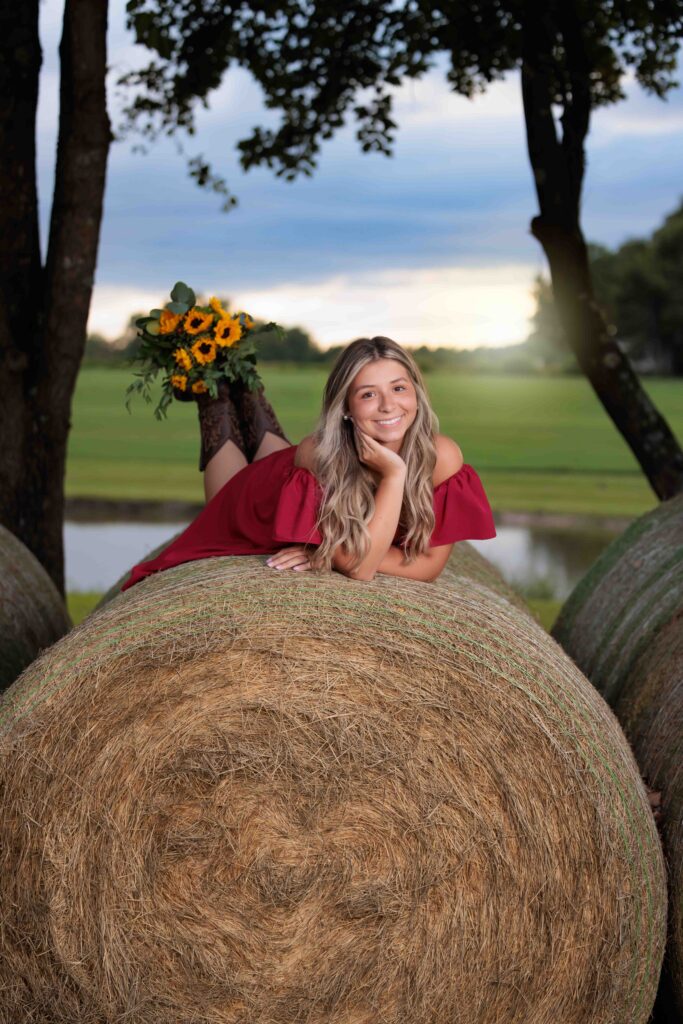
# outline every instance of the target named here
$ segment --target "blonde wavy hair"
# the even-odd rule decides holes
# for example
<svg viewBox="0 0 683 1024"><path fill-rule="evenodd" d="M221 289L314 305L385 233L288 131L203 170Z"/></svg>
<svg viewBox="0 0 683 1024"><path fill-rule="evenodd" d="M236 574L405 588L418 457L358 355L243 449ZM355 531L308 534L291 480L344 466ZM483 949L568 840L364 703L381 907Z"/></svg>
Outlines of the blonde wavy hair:
<svg viewBox="0 0 683 1024"><path fill-rule="evenodd" d="M365 365L379 359L392 359L402 364L415 388L417 399L417 415L404 436L399 454L406 464L407 470L399 527L403 537L402 545L406 562L413 562L418 555L427 552L434 525L432 474L436 461L435 436L438 430L438 420L431 407L421 373L412 356L390 338L378 336L354 340L341 352L332 369L324 390L322 410L314 431L314 472L323 490L323 495L316 524L323 538L318 548L310 552L309 557L313 568L331 570L334 550L341 544L352 559L351 568L357 568L371 546L367 524L374 514L376 484L371 472L359 459L354 439L353 422L342 417L348 411L347 396L351 382Z"/></svg>

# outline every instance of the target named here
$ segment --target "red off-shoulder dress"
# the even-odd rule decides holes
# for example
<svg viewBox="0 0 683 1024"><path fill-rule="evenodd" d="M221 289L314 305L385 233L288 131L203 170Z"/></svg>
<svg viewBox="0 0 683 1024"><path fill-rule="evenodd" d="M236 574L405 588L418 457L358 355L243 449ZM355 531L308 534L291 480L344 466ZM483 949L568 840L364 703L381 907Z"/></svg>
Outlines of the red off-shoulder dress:
<svg viewBox="0 0 683 1024"><path fill-rule="evenodd" d="M218 556L274 553L287 544L321 544L322 536L314 527L323 490L316 478L309 470L293 465L297 446L292 445L246 466L235 474L207 504L189 526L156 558L136 564L122 591L153 573L189 561ZM464 464L459 470L434 488L433 500L435 523L429 546L439 546L466 539L488 539L496 536L492 511L479 476L471 465ZM393 543L398 544L401 538L398 530Z"/></svg>

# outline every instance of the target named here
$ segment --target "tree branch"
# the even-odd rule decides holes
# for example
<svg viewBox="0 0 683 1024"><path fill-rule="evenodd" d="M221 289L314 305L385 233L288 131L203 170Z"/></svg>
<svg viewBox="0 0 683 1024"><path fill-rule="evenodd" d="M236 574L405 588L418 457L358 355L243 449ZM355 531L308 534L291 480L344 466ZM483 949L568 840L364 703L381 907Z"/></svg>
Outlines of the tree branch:
<svg viewBox="0 0 683 1024"><path fill-rule="evenodd" d="M522 57L521 80L528 150L543 226L550 230L557 225L562 225L563 229L577 227L576 222L567 223L568 213L576 206L571 200L576 188L570 188L570 172L567 164L568 146L583 145L583 139L573 132L570 138L559 140L552 107L556 92L557 73L553 53L553 45L556 40L556 31L551 14L544 3L531 0L525 6L522 28ZM535 233L542 225L537 223L533 228Z"/></svg>
<svg viewBox="0 0 683 1024"><path fill-rule="evenodd" d="M590 66L586 49L583 28L574 2L561 2L558 9L560 26L562 30L568 81L571 95L566 101L562 121L563 132L562 147L572 201L579 212L585 168L585 140L589 130L591 109Z"/></svg>

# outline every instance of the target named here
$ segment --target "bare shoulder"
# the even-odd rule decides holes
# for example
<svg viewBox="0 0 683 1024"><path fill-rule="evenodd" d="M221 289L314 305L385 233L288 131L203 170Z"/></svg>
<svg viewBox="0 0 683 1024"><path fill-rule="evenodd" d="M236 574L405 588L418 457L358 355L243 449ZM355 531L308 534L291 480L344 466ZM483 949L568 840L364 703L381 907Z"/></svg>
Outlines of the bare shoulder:
<svg viewBox="0 0 683 1024"><path fill-rule="evenodd" d="M455 473L462 467L464 460L462 452L458 444L452 439L445 435L437 434L435 438L436 453L437 457L433 473L433 486L437 486Z"/></svg>
<svg viewBox="0 0 683 1024"><path fill-rule="evenodd" d="M298 444L294 459L294 465L298 467L304 468L312 472L314 467L314 449L315 447L313 435L307 435Z"/></svg>

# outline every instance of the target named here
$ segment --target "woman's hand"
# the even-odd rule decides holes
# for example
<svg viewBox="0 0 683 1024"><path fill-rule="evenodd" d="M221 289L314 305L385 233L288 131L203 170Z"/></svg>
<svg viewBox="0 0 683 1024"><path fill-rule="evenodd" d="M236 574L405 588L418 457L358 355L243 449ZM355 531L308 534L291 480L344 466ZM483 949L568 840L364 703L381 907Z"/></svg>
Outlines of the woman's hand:
<svg viewBox="0 0 683 1024"><path fill-rule="evenodd" d="M354 424L356 447L360 461L371 469L378 471L383 478L396 474L406 474L406 464L400 455L367 434Z"/></svg>
<svg viewBox="0 0 683 1024"><path fill-rule="evenodd" d="M303 546L291 546L282 549L278 552L269 556L266 562L267 565L278 570L287 569L292 569L296 571L301 571L313 569Z"/></svg>

